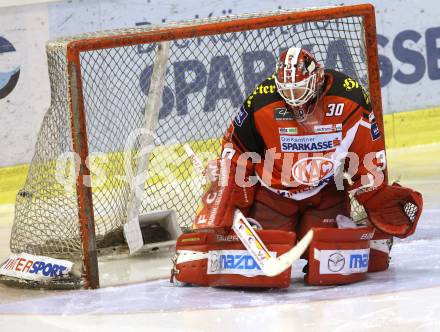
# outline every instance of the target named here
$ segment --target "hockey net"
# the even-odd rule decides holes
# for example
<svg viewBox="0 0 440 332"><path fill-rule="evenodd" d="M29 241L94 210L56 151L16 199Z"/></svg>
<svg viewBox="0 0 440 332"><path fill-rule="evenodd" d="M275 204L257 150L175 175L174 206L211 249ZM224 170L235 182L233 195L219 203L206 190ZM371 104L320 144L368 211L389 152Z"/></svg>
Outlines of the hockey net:
<svg viewBox="0 0 440 332"><path fill-rule="evenodd" d="M377 118L382 122L374 15L374 9L370 4L344 7L316 8L215 18L163 25L95 33L49 42L47 46L48 65L51 87L51 104L42 123L26 182L16 199L15 216L10 243L11 251L71 259L83 263L80 285L86 287L99 287L95 254L106 248L125 244L121 228L127 221L133 189L133 178L139 170L139 155L147 156L147 163L141 173L146 176L142 186L143 194L137 213L171 209L175 211L181 228L190 227L203 189L200 177L183 149L183 143L188 143L203 161L216 158L220 151L220 139L245 97L252 92L256 84L272 74L278 55L289 46L296 45L310 50L324 66L344 72L363 84L370 95ZM149 94L153 69L158 60L158 45L169 45L162 91L162 105L155 116L149 118L149 133L145 131L146 106L155 97ZM146 135L152 148L146 150L144 145Z"/></svg>

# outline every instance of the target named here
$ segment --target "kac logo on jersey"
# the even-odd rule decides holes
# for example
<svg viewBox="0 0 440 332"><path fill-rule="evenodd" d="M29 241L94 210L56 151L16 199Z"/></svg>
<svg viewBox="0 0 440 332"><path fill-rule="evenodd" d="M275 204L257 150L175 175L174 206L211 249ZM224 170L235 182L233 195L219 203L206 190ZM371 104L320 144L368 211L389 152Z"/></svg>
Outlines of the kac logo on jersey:
<svg viewBox="0 0 440 332"><path fill-rule="evenodd" d="M310 158L301 159L297 161L294 165L292 169L292 175L295 180L301 184L312 186L317 186L321 184L326 180L332 178L334 170L334 163L331 159L323 157L308 157Z"/></svg>
<svg viewBox="0 0 440 332"><path fill-rule="evenodd" d="M242 105L239 111L234 120L234 122L236 126L241 127L243 124L248 115L248 113Z"/></svg>
<svg viewBox="0 0 440 332"><path fill-rule="evenodd" d="M14 67L10 70L3 72L0 71L0 99L3 99L11 93L15 87L18 81L20 73L20 66ZM12 44L6 39L0 36L0 56L3 54L16 52L16 50Z"/></svg>

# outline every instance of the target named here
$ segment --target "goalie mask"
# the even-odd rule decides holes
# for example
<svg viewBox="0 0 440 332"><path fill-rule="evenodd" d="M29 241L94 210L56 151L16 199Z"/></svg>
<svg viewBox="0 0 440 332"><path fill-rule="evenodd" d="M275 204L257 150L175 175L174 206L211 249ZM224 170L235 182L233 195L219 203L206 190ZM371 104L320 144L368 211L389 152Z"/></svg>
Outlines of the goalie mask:
<svg viewBox="0 0 440 332"><path fill-rule="evenodd" d="M292 107L294 112L297 116L299 121L303 121L312 108L307 103L317 97L322 87L324 80L324 72L319 63L311 53L301 48L292 47L282 53L275 70L275 82L279 93L286 103Z"/></svg>

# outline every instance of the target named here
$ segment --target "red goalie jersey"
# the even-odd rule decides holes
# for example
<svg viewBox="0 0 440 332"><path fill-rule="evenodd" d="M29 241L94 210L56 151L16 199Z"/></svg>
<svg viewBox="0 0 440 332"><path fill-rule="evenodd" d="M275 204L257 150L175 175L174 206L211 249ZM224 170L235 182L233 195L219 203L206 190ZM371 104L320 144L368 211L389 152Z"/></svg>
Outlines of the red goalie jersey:
<svg viewBox="0 0 440 332"><path fill-rule="evenodd" d="M386 163L383 138L373 112L368 95L359 83L344 74L331 70L325 70L322 94L316 103L311 103L309 113L304 121L298 121L298 116L286 103L278 92L274 77L270 77L260 84L246 100L230 126L223 140L224 154L230 157L236 163L248 157L248 168L254 168L258 181L261 185L278 194L296 200L302 200L315 195L329 184L338 185L338 189L342 190L342 173L335 178L336 171L345 165L357 187L365 187L377 189L385 184L383 172L386 168ZM243 155L244 152L252 152L251 154Z"/></svg>

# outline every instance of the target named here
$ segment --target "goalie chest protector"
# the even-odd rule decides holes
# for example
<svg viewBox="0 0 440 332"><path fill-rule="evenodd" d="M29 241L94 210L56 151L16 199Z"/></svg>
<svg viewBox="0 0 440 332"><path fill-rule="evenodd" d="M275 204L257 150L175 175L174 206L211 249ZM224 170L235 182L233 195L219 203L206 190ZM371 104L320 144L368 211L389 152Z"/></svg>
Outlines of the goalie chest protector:
<svg viewBox="0 0 440 332"><path fill-rule="evenodd" d="M173 277L180 282L195 284L205 286L232 287L286 288L290 286L291 274L291 268L276 276L272 277L265 276L255 261L234 233L222 234L197 232L184 234L178 238L176 246L176 255L174 262ZM261 230L256 231L271 253L277 257L291 249L296 242L296 235L290 232L275 230Z"/></svg>

